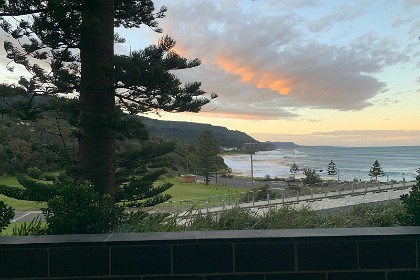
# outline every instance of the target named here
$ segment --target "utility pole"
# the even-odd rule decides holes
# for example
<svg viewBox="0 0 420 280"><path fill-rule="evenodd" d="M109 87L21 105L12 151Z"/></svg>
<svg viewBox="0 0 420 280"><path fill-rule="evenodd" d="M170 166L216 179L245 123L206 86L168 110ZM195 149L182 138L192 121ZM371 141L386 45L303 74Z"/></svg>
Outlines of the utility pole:
<svg viewBox="0 0 420 280"><path fill-rule="evenodd" d="M251 157L251 182L252 188L254 187L254 183L253 170L253 154L252 151L250 155Z"/></svg>

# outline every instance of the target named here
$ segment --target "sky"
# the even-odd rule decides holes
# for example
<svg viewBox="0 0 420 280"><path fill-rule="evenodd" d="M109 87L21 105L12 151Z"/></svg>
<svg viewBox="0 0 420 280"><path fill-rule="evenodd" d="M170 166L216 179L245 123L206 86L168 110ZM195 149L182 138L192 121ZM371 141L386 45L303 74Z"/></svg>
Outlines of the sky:
<svg viewBox="0 0 420 280"><path fill-rule="evenodd" d="M290 141L303 145L372 146L420 145L420 0L318 0L156 0L155 7L167 6L168 10L165 18L158 21L164 32L159 35L147 27L116 31L127 40L125 44L116 44L116 51L123 54L157 42L160 37L168 34L177 41L176 51L189 59L199 58L203 63L197 68L174 72L184 82L199 81L206 92L217 93L219 97L204 107L200 113L162 113L158 116L151 114L146 116L166 120L207 123L245 132L259 141ZM2 80L10 79L12 74L4 73ZM0 54L0 63L4 64L4 55Z"/></svg>

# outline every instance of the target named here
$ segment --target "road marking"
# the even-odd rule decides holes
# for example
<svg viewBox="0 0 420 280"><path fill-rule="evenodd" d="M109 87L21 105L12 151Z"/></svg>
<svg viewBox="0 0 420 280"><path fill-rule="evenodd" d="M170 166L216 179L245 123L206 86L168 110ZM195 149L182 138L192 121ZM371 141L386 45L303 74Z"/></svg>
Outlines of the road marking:
<svg viewBox="0 0 420 280"><path fill-rule="evenodd" d="M29 215L34 214L31 212L29 212L25 214L16 219L13 219L12 222L15 222Z"/></svg>

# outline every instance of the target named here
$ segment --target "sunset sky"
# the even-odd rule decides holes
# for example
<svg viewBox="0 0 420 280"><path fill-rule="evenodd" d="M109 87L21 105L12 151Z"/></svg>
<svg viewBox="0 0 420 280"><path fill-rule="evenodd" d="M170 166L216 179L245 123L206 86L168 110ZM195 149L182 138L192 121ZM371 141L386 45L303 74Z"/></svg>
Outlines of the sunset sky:
<svg viewBox="0 0 420 280"><path fill-rule="evenodd" d="M116 30L127 39L126 43L116 45L117 53L126 53L156 42L162 36L168 34L177 41L177 52L189 58L200 58L203 64L195 69L175 72L184 81L201 81L205 91L217 93L219 97L204 108L200 114L163 113L159 119L207 123L245 132L260 141L290 141L304 145L370 146L420 145L420 0L333 0L177 0L155 1L156 8L164 5L168 7L167 17L159 21L165 33L157 34L146 27L135 30ZM8 79L10 74L4 74L3 80Z"/></svg>

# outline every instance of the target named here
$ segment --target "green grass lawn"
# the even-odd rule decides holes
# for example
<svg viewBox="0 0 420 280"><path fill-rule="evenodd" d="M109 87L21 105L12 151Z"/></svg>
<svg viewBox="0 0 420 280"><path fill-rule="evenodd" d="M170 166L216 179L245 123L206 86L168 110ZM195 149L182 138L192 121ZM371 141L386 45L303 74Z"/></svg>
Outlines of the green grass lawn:
<svg viewBox="0 0 420 280"><path fill-rule="evenodd" d="M18 222L10 224L7 228L0 232L0 236L11 236L13 231L13 229L17 224L21 224Z"/></svg>
<svg viewBox="0 0 420 280"><path fill-rule="evenodd" d="M189 204L189 200L192 200L194 204L205 204L209 197L210 199L210 203L213 205L220 203L221 196L223 196L224 201L232 200L236 199L236 193L240 193L245 191L245 189L235 187L231 187L213 183L208 185L201 183L181 183L179 178L173 178L168 180L166 180L174 184L174 186L165 192L173 196L171 200L174 203L180 204L185 206ZM31 201L18 200L0 194L0 199L16 210L38 210L46 206L46 203L39 203ZM15 177L8 176L0 177L0 184L15 186L20 186ZM165 181L160 181L157 183L161 183Z"/></svg>
<svg viewBox="0 0 420 280"><path fill-rule="evenodd" d="M19 200L5 196L0 194L0 200L4 202L9 206L15 209L16 210L40 210L41 208L46 206L46 203L39 203L31 201ZM5 185L11 186L22 187L17 180L16 177L8 176L0 176L0 184Z"/></svg>
<svg viewBox="0 0 420 280"><path fill-rule="evenodd" d="M13 234L13 229L18 228L23 225L26 224L27 226L31 223L29 222L14 222L16 223L11 223L7 228L0 232L0 236L12 236ZM48 226L47 225L46 222L41 222L41 226L44 227Z"/></svg>
<svg viewBox="0 0 420 280"><path fill-rule="evenodd" d="M32 201L19 200L5 196L0 194L0 200L16 210L26 211L27 210L39 210L44 207L46 207L46 203L44 202L39 203Z"/></svg>
<svg viewBox="0 0 420 280"><path fill-rule="evenodd" d="M222 197L227 202L230 198L232 201L236 198L236 194L240 193L245 191L245 189L234 187L226 186L218 184L213 183L206 186L205 184L201 183L181 183L178 178L167 180L175 185L165 192L173 196L171 200L174 205L180 205L185 206L189 205L189 202L191 199L193 204L200 204L202 205L206 203L206 201L210 201L211 205L217 205ZM160 206L168 205L169 202L167 202Z"/></svg>
<svg viewBox="0 0 420 280"><path fill-rule="evenodd" d="M18 181L17 181L16 177L12 176L0 176L0 185L5 185L18 187L22 187Z"/></svg>

